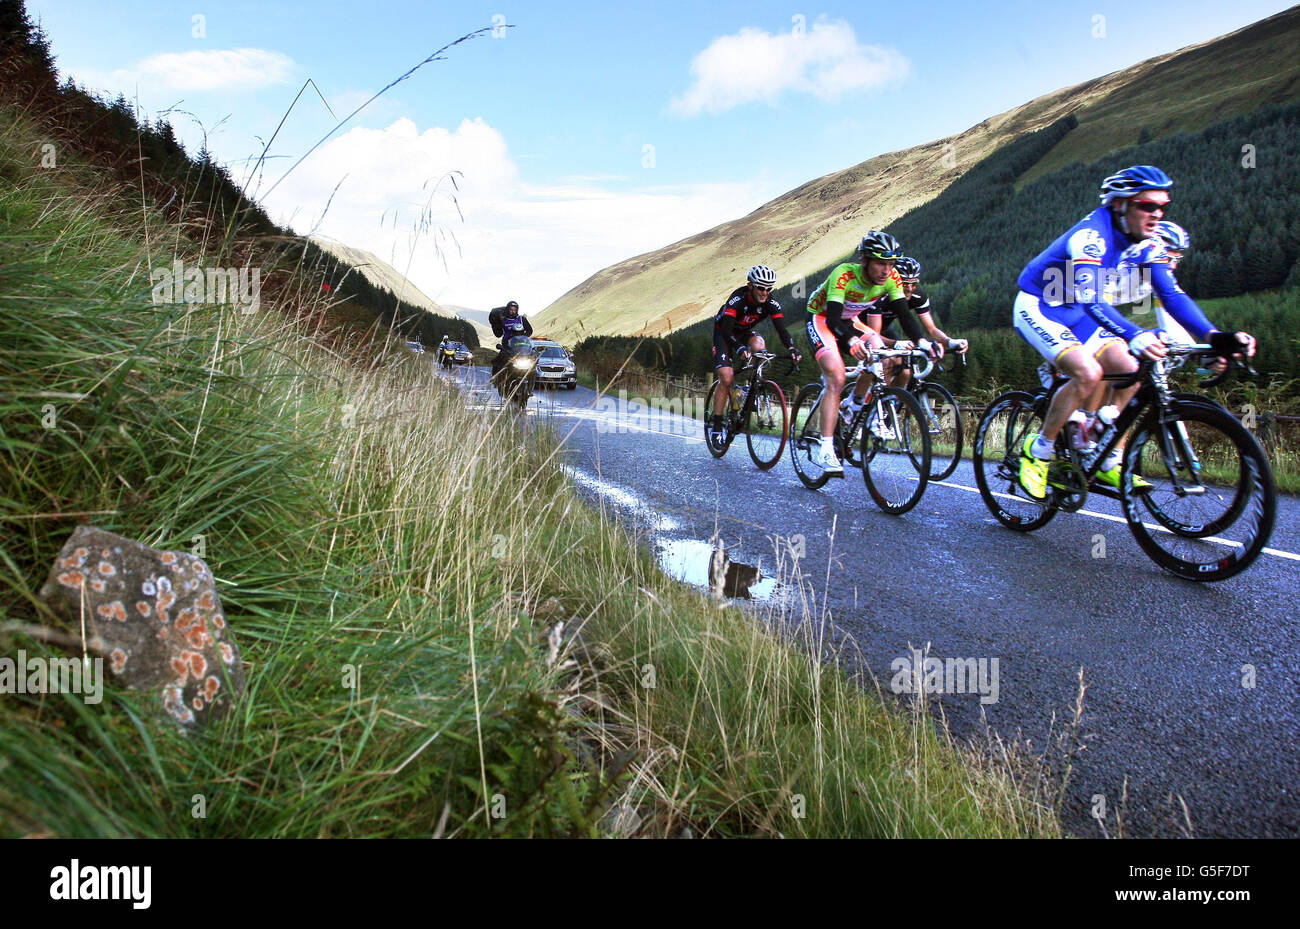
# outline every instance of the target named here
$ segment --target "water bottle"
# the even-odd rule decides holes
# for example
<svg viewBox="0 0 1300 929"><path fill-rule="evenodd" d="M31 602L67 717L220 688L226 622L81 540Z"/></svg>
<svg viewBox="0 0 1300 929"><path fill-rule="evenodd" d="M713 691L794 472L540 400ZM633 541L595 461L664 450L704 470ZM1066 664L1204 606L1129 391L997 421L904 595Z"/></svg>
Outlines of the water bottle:
<svg viewBox="0 0 1300 929"><path fill-rule="evenodd" d="M734 412L738 412L743 405L745 398L745 391L739 387L733 387L731 394L731 407Z"/></svg>
<svg viewBox="0 0 1300 929"><path fill-rule="evenodd" d="M1070 416L1066 425L1067 433L1071 448L1077 451L1085 451L1092 443L1090 439L1090 433L1087 414L1082 410L1075 410Z"/></svg>
<svg viewBox="0 0 1300 929"><path fill-rule="evenodd" d="M1045 362L1037 368L1037 373L1041 383L1044 388L1051 388L1054 381L1054 375L1050 363Z"/></svg>
<svg viewBox="0 0 1300 929"><path fill-rule="evenodd" d="M1113 405L1107 405L1098 410L1096 417L1089 422L1088 437L1090 442L1095 443L1104 435L1119 415L1119 409Z"/></svg>

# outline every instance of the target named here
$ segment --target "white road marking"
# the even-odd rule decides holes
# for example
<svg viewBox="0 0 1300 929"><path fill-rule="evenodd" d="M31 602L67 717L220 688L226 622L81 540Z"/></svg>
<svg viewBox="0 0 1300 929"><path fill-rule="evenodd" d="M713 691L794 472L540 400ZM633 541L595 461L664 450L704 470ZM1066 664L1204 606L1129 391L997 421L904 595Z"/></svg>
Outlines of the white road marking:
<svg viewBox="0 0 1300 929"><path fill-rule="evenodd" d="M658 512L654 507L631 491L595 477L577 468L567 465L561 465L559 469L577 483L581 484L624 507L640 513L653 521L653 528L660 531L666 531L679 528L679 524L674 520Z"/></svg>
<svg viewBox="0 0 1300 929"><path fill-rule="evenodd" d="M1084 515L1127 525L1127 520L1121 517L1089 510L1081 509L1076 512L1080 515ZM1300 554L1265 547L1260 552L1278 557L1300 562ZM979 494L978 488L945 481L931 481L928 483L937 484ZM1233 547L1242 547L1242 543L1217 537L1207 537L1203 540ZM1024 497L994 491L994 496L1021 502L1027 502ZM1170 532L1166 527L1143 523L1151 531Z"/></svg>

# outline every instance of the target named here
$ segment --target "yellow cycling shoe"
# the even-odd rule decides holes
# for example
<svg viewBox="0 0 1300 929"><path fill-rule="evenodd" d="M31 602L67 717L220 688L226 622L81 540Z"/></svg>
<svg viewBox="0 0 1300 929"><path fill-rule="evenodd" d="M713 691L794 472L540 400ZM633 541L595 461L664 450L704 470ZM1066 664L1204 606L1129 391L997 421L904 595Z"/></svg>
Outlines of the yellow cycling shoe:
<svg viewBox="0 0 1300 929"><path fill-rule="evenodd" d="M1120 488L1121 468L1119 464L1108 470L1096 472L1095 479L1101 483L1116 489ZM1139 475L1134 474L1132 478L1133 492L1143 492L1150 489L1153 485L1148 481Z"/></svg>
<svg viewBox="0 0 1300 929"><path fill-rule="evenodd" d="M1033 499L1041 501L1046 499L1047 491L1047 480L1049 469L1049 461L1032 456L1031 449L1034 439L1033 435L1027 436L1021 452L1019 475L1019 483L1029 496Z"/></svg>

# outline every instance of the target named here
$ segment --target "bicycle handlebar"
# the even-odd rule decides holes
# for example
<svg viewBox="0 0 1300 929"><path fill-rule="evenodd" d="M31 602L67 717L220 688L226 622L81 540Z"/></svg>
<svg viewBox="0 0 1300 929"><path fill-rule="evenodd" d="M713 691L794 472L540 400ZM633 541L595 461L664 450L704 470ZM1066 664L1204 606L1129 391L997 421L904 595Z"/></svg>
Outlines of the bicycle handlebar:
<svg viewBox="0 0 1300 929"><path fill-rule="evenodd" d="M1249 377L1257 377L1258 373L1250 363L1249 358L1243 354L1235 354L1227 359L1223 372L1200 381L1198 385L1202 389L1216 386L1226 381L1235 366L1243 368ZM1219 358L1224 357L1207 343L1187 345L1176 344L1168 346L1167 357L1174 358ZM1139 374L1150 368L1154 362L1144 360L1139 369Z"/></svg>
<svg viewBox="0 0 1300 929"><path fill-rule="evenodd" d="M924 379L935 367L936 359L918 349L882 349L870 351L868 357L870 362L896 357L908 357L912 359L920 359L925 363L919 370L915 368L915 361L912 362L913 370L913 376L919 379Z"/></svg>

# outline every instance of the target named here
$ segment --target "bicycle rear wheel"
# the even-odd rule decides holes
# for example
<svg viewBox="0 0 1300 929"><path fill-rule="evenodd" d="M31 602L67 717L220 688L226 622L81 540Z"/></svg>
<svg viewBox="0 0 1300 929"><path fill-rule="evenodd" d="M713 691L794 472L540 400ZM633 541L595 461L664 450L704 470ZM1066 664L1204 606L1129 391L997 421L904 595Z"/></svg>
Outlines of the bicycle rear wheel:
<svg viewBox="0 0 1300 929"><path fill-rule="evenodd" d="M910 393L898 388L885 388L869 401L872 409L868 411L861 438L862 468L865 483L874 502L887 513L900 516L914 507L924 493L930 470L930 436L920 404Z"/></svg>
<svg viewBox="0 0 1300 929"><path fill-rule="evenodd" d="M972 448L972 462L977 486L986 505L1002 525L1019 532L1030 532L1047 524L1058 510L1050 503L1031 499L1019 483L1020 453L1026 438L1041 431L1042 418L1035 409L1035 396L1023 391L1012 391L997 397L984 412L977 427Z"/></svg>
<svg viewBox="0 0 1300 929"><path fill-rule="evenodd" d="M1160 566L1177 575L1197 581L1216 581L1229 578L1250 566L1268 542L1276 517L1277 493L1268 459L1257 440L1236 418L1215 405L1175 399L1171 408L1175 418L1162 424L1154 414L1145 418L1126 449L1121 477L1121 493L1128 524L1140 546ZM1139 474L1154 486L1134 494L1132 476ZM1149 514L1158 525L1144 521Z"/></svg>
<svg viewBox="0 0 1300 929"><path fill-rule="evenodd" d="M960 410L954 397L946 387L936 383L924 383L912 391L920 404L931 438L931 462L929 479L933 481L944 480L954 472L961 459L963 443L963 425Z"/></svg>
<svg viewBox="0 0 1300 929"><path fill-rule="evenodd" d="M780 387L774 381L766 380L754 384L753 394L743 427L750 455L760 470L768 470L778 462L784 450L788 433L788 413L784 395Z"/></svg>
<svg viewBox="0 0 1300 929"><path fill-rule="evenodd" d="M730 418L728 409L725 405L723 417L724 440L719 444L714 443L711 437L709 422L712 417L714 394L720 387L720 382L715 380L709 390L704 406L705 416L703 426L706 447L714 458L720 458L725 455L731 443L732 436L728 423Z"/></svg>
<svg viewBox="0 0 1300 929"><path fill-rule="evenodd" d="M801 389L791 410L789 421L789 448L793 466L801 482L810 489L819 489L829 480L829 475L814 461L814 455L820 446L822 436L820 423L821 411L819 400L823 389L821 383L811 383Z"/></svg>

